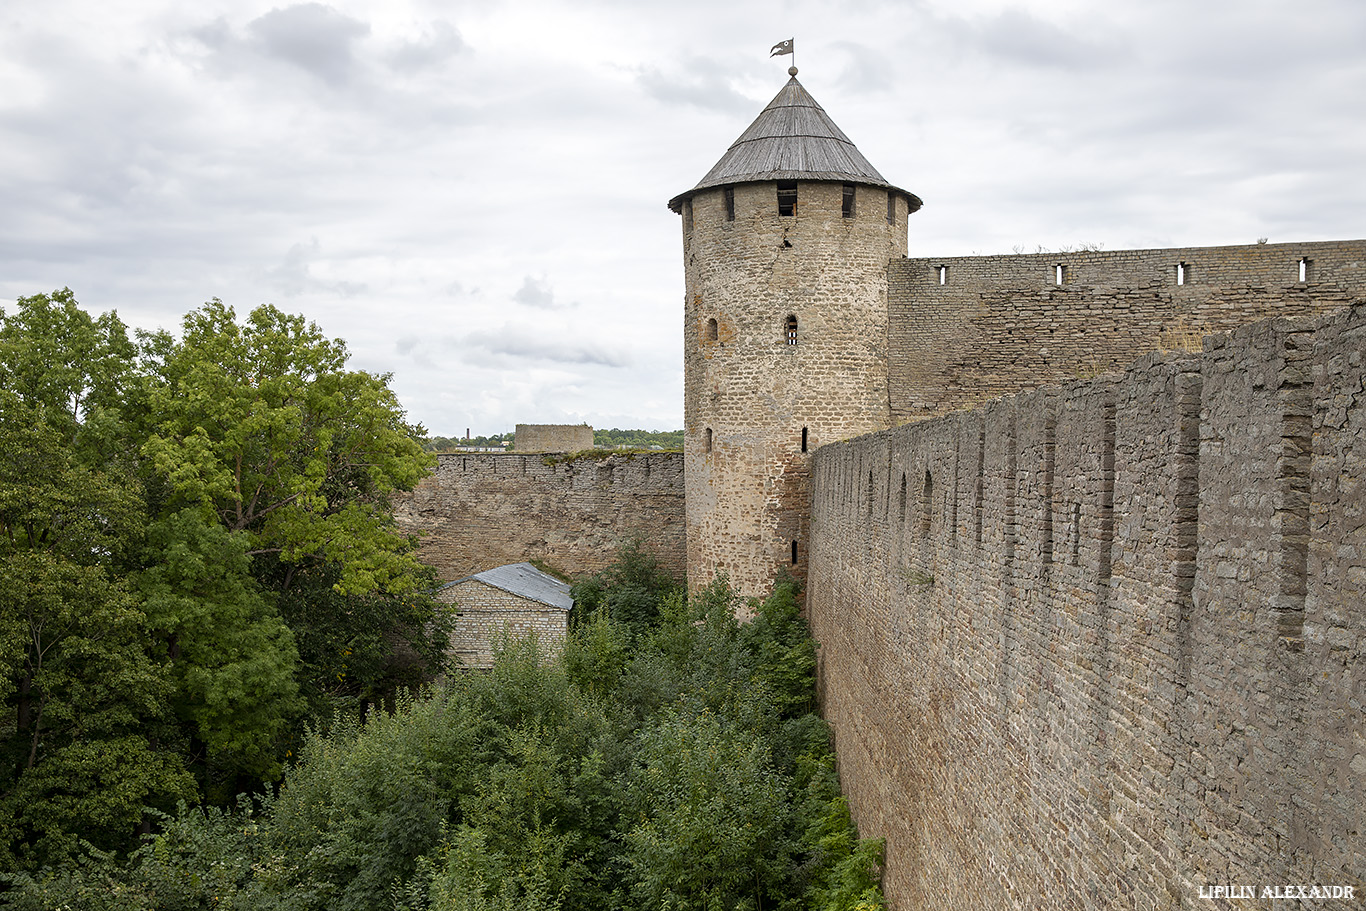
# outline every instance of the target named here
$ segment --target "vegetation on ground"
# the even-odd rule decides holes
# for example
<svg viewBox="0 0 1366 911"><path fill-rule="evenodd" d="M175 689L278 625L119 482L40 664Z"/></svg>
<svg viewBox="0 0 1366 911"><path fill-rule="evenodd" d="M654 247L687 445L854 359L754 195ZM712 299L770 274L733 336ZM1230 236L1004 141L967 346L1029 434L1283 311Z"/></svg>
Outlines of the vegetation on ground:
<svg viewBox="0 0 1366 911"><path fill-rule="evenodd" d="M827 728L814 712L814 648L799 613L796 584L783 580L747 624L736 622L737 598L722 579L689 599L638 547L627 547L614 567L576 584L576 624L560 656L547 657L532 639L504 641L491 672L454 675L443 684L363 715L338 711L326 729L312 728L277 792L240 800L231 808L189 806L155 814L156 832L126 859L89 850L70 863L12 878L8 908L391 909L395 911L598 911L614 909L875 911L880 908L881 841L858 839L837 782Z"/></svg>

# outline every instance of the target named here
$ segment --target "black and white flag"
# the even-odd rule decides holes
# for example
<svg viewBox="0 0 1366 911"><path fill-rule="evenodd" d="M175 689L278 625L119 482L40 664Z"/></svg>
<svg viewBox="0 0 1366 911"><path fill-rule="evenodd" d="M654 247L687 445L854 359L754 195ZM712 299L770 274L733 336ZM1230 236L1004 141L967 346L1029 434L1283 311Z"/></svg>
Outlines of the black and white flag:
<svg viewBox="0 0 1366 911"><path fill-rule="evenodd" d="M794 38L789 38L774 45L771 50L770 57L775 56L794 54Z"/></svg>

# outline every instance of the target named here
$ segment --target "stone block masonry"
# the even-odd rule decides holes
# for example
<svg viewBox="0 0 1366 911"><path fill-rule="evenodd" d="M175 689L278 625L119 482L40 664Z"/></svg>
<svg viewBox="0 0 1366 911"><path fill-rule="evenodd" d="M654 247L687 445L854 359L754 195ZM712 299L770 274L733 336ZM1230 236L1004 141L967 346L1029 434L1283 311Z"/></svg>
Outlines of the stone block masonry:
<svg viewBox="0 0 1366 911"><path fill-rule="evenodd" d="M562 650L568 631L567 612L499 589L474 579L444 588L438 594L438 599L457 606L459 617L451 637L448 653L463 668L489 669L494 665L495 651L504 641L513 642L526 637L534 637L543 655L556 655Z"/></svg>
<svg viewBox="0 0 1366 911"><path fill-rule="evenodd" d="M1204 333L1229 330L1259 319L1330 312L1366 295L1366 240L1233 246L892 260L888 266L890 406L895 423L949 413L1019 391L1118 369L1155 350L1197 349Z"/></svg>
<svg viewBox="0 0 1366 911"><path fill-rule="evenodd" d="M665 568L681 580L686 566L682 453L626 454L559 461L553 456L513 453L453 453L440 455L437 469L410 494L398 499L394 513L402 530L423 536L418 556L437 568L442 580L450 581L500 565L542 559L555 568L574 575L601 570L615 559L621 540L636 535Z"/></svg>
<svg viewBox="0 0 1366 911"><path fill-rule="evenodd" d="M1356 304L1324 316L1259 322L1205 339L1202 353L1153 352L1119 373L1023 393L970 410L823 447L813 457L808 611L818 643L823 705L836 739L841 775L862 835L887 837L886 891L892 908L1056 909L1315 908L1357 911L1366 892L1366 382L1366 306ZM1295 903L1261 897L1264 886L1336 887L1338 896Z"/></svg>
<svg viewBox="0 0 1366 911"><path fill-rule="evenodd" d="M518 452L557 452L562 453L577 452L594 448L594 436L592 427L586 424L574 425L555 425L517 424L515 428L514 447Z"/></svg>

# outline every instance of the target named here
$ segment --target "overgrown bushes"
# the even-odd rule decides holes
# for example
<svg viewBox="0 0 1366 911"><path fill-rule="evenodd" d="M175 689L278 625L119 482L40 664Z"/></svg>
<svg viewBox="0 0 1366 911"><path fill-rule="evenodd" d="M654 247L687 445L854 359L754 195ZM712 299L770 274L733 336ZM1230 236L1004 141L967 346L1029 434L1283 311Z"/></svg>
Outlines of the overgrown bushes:
<svg viewBox="0 0 1366 911"><path fill-rule="evenodd" d="M688 599L637 550L627 550L615 568L577 587L582 614L559 660L546 661L531 640L509 643L489 673L467 673L420 697L402 697L392 711L371 711L363 722L340 715L325 731L312 730L276 796L243 802L232 812L185 807L157 822L158 833L125 863L92 852L80 866L15 879L7 903L12 908L228 908L569 911L611 909L871 911L880 907L881 842L858 840L839 790L825 726L813 712L813 648L798 610L795 584L783 581L747 625L735 622L736 597L722 580Z"/></svg>

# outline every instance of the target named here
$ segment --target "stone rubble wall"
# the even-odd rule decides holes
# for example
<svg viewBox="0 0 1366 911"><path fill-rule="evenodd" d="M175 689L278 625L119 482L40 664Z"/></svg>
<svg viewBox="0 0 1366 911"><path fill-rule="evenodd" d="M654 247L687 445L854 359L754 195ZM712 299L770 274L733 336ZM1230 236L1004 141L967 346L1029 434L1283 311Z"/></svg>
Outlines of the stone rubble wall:
<svg viewBox="0 0 1366 911"><path fill-rule="evenodd" d="M537 559L573 576L597 571L612 563L623 540L636 535L669 572L682 580L685 567L683 456L678 452L587 457L561 462L553 455L509 453L441 453L436 470L411 493L396 500L395 516L401 529L422 536L419 557L436 568L444 581L452 581L493 567Z"/></svg>
<svg viewBox="0 0 1366 911"><path fill-rule="evenodd" d="M1319 318L1267 320L1206 339L1202 354L1153 353L1118 374L1026 392L978 408L823 447L814 455L808 611L817 641L823 706L834 732L843 783L862 834L887 838L886 890L891 908L1062 909L1273 908L1272 901L1201 898L1202 887L1300 885L1354 886L1356 900L1309 901L1305 907L1356 911L1366 891L1366 464L1366 306L1357 304Z"/></svg>
<svg viewBox="0 0 1366 911"><path fill-rule="evenodd" d="M896 424L943 414L1028 389L1118 369L1155 350L1199 349L1199 336L1267 318L1327 313L1366 295L1366 240L967 257L892 259L888 269L890 406ZM1056 285L1057 266L1064 267L1064 282ZM1305 280L1300 282L1300 260L1307 260ZM1178 284L1178 266L1183 268L1184 283Z"/></svg>

